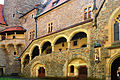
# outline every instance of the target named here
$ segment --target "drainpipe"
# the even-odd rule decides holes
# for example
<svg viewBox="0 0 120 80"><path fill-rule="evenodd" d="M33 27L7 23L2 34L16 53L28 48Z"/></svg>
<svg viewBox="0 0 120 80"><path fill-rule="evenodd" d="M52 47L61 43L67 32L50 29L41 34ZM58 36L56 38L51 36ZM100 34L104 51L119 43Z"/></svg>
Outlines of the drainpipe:
<svg viewBox="0 0 120 80"><path fill-rule="evenodd" d="M37 19L35 17L36 29L36 40L37 38Z"/></svg>
<svg viewBox="0 0 120 80"><path fill-rule="evenodd" d="M38 9L39 11L38 7L38 4L36 5L35 6L36 15L34 19L35 19L36 27L36 40L37 38L37 20L36 16L38 15Z"/></svg>
<svg viewBox="0 0 120 80"><path fill-rule="evenodd" d="M94 25L93 26L97 28L97 18L100 12L103 7L104 4L106 0L103 1L98 11L97 10L96 4L96 0L94 0L93 10L94 16Z"/></svg>

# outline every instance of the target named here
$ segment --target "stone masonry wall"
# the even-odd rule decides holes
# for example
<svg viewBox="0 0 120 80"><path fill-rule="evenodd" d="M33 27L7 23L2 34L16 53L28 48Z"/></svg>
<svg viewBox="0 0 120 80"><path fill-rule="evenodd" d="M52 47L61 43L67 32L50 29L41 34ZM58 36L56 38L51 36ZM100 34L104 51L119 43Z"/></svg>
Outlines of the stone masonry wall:
<svg viewBox="0 0 120 80"><path fill-rule="evenodd" d="M103 78L107 77L105 75L106 71L105 68L106 70L105 66L106 67L105 63L106 61L106 57L108 54L109 53L106 47L104 46L109 45L106 43L110 40L107 39L109 39L109 35L108 30L110 29L110 25L109 27L108 24L110 17L114 10L120 6L120 1L118 0L106 0L106 1L102 9L101 10L97 19L97 27L96 29L92 29L91 32L91 34L94 34L92 35L91 36L91 44L95 44L97 41L102 45L101 54L102 56L101 57L102 59L100 63L96 64L94 64L94 67L98 70L95 70L93 74L94 74L94 77ZM93 50L94 52L94 49ZM99 66L96 66L97 65Z"/></svg>
<svg viewBox="0 0 120 80"><path fill-rule="evenodd" d="M25 76L26 76L30 77L31 73L31 68L33 67L31 67L34 63L39 61L39 64L45 65L46 67L46 72L47 76L61 77L65 76L64 74L65 68L66 64L65 66L66 61L71 62L71 60L76 59L77 59L81 58L85 60L85 62L86 62L90 63L88 62L89 60L89 49L87 48L80 48L82 49L78 49L70 50L68 53L67 51L55 53L47 54L49 55L39 56L35 57L34 59L30 61L28 65L24 68L24 72Z"/></svg>

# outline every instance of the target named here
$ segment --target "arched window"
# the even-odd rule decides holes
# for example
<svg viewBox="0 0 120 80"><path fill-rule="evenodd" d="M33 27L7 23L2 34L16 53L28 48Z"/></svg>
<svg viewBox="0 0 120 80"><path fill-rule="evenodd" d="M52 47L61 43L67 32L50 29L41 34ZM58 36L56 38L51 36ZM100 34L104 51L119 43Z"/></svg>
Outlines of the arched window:
<svg viewBox="0 0 120 80"><path fill-rule="evenodd" d="M33 51L32 54L32 59L37 56L39 55L39 48L40 47L36 46Z"/></svg>
<svg viewBox="0 0 120 80"><path fill-rule="evenodd" d="M70 73L74 73L74 66L72 66L74 65L70 66Z"/></svg>
<svg viewBox="0 0 120 80"><path fill-rule="evenodd" d="M119 38L120 34L120 15L117 15L119 16L115 19L114 28L114 41L116 41L120 40L120 36Z"/></svg>

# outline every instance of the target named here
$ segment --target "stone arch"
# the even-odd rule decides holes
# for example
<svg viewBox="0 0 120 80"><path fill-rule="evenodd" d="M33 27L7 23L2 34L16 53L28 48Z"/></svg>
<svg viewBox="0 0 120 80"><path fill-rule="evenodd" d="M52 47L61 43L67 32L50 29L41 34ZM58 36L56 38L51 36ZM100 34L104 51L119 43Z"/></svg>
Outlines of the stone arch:
<svg viewBox="0 0 120 80"><path fill-rule="evenodd" d="M31 56L30 55L29 53L25 53L24 56L21 57L21 64L23 62L26 56L27 55Z"/></svg>
<svg viewBox="0 0 120 80"><path fill-rule="evenodd" d="M69 37L69 39L71 43L71 49L80 48L81 48L82 45L85 44L88 46L88 45L90 41L89 36L87 30L83 29L81 29L73 31ZM79 45L78 46L78 44L79 44Z"/></svg>
<svg viewBox="0 0 120 80"><path fill-rule="evenodd" d="M80 30L76 30L71 33L69 37L69 40L73 39L72 38L76 33L83 32L87 34L87 39L88 37L88 31L84 29L78 29Z"/></svg>
<svg viewBox="0 0 120 80"><path fill-rule="evenodd" d="M52 46L51 42L47 41L45 42L44 43L41 47L41 53L44 54L48 54L52 53Z"/></svg>
<svg viewBox="0 0 120 80"><path fill-rule="evenodd" d="M54 43L51 45L54 46L54 50L55 52L64 51L68 49L68 42L67 44L68 38L66 36L62 35L59 36L54 39Z"/></svg>
<svg viewBox="0 0 120 80"><path fill-rule="evenodd" d="M113 55L107 60L106 65L106 78L107 80L111 80L111 68L112 64L114 61L115 60L119 57L120 57L120 52L115 52L117 53L113 53L115 54Z"/></svg>
<svg viewBox="0 0 120 80"><path fill-rule="evenodd" d="M41 47L45 44L44 43L48 41L48 42L52 43L52 41L48 39L43 40L40 44L40 48L43 48Z"/></svg>
<svg viewBox="0 0 120 80"><path fill-rule="evenodd" d="M22 45L20 46L23 47L26 45L22 43L17 43L16 46Z"/></svg>
<svg viewBox="0 0 120 80"><path fill-rule="evenodd" d="M35 47L38 46L40 50L40 45L38 44L33 44L33 47L32 45L30 49L30 53L29 53L31 57L32 55L32 53ZM40 53L39 52L39 54L40 54Z"/></svg>
<svg viewBox="0 0 120 80"><path fill-rule="evenodd" d="M114 34L113 36L114 32L112 31L113 29L114 23L113 25L114 20L120 13L120 7L119 7L115 9L111 15L108 22L108 40L110 41L107 41L111 44L112 44L114 40L113 39Z"/></svg>
<svg viewBox="0 0 120 80"><path fill-rule="evenodd" d="M56 36L53 41L52 44L55 44L58 39L62 37L66 38L68 42L69 40L69 38L65 35L58 35L60 36Z"/></svg>
<svg viewBox="0 0 120 80"><path fill-rule="evenodd" d="M85 65L88 69L88 78L90 75L90 71L89 67L90 69L90 64L88 60L84 57L80 57L76 58L73 58L69 60L66 60L66 61L64 65L63 72L64 72L64 76L69 76L68 71L68 67L69 69L68 65L73 61L78 59L81 60L85 62L85 64L82 64L77 67L79 67Z"/></svg>
<svg viewBox="0 0 120 80"><path fill-rule="evenodd" d="M30 76L33 77L38 77L38 70L41 66L42 67L45 69L45 77L47 75L47 71L45 65L43 63L42 65L40 61L35 61L37 62L34 62L31 66L30 70L31 74Z"/></svg>
<svg viewBox="0 0 120 80"><path fill-rule="evenodd" d="M37 46L35 46L32 52L31 59L36 58L34 57L39 56L40 52L39 47Z"/></svg>
<svg viewBox="0 0 120 80"><path fill-rule="evenodd" d="M22 61L24 68L25 66L26 65L29 63L30 59L29 53L28 55L27 53L24 57L23 62Z"/></svg>

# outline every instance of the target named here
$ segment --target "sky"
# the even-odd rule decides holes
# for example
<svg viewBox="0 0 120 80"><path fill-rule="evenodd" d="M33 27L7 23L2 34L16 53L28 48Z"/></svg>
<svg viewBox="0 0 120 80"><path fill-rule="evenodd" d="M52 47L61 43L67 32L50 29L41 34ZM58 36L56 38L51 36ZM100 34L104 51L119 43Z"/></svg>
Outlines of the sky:
<svg viewBox="0 0 120 80"><path fill-rule="evenodd" d="M4 4L4 0L0 0L0 4Z"/></svg>

